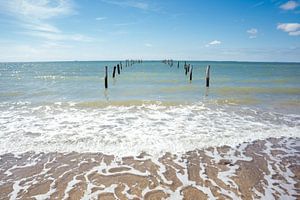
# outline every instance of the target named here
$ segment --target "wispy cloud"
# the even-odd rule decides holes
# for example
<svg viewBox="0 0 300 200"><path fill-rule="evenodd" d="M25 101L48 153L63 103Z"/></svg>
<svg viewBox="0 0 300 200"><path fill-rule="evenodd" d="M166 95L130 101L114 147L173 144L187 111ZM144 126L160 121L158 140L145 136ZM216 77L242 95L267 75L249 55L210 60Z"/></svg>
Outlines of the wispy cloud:
<svg viewBox="0 0 300 200"><path fill-rule="evenodd" d="M262 6L265 2L263 1L261 1L257 3L252 6L252 8L254 8Z"/></svg>
<svg viewBox="0 0 300 200"><path fill-rule="evenodd" d="M144 45L147 47L151 47L154 46L150 43L145 43Z"/></svg>
<svg viewBox="0 0 300 200"><path fill-rule="evenodd" d="M52 25L45 23L40 22L38 23L26 23L22 25L24 28L30 30L40 32L57 33L61 33L61 30L60 30L56 27Z"/></svg>
<svg viewBox="0 0 300 200"><path fill-rule="evenodd" d="M281 23L277 25L277 29L280 30L281 30L288 33L291 36L299 36L300 34L300 24L298 23Z"/></svg>
<svg viewBox="0 0 300 200"><path fill-rule="evenodd" d="M300 36L300 30L292 32L289 32L290 37L291 36Z"/></svg>
<svg viewBox="0 0 300 200"><path fill-rule="evenodd" d="M102 0L103 2L116 5L122 7L130 7L143 10L149 10L150 8L149 4L143 1L139 0Z"/></svg>
<svg viewBox="0 0 300 200"><path fill-rule="evenodd" d="M41 47L46 48L62 48L66 49L68 48L72 48L72 46L63 44L59 42L46 41L48 42L44 42L41 46Z"/></svg>
<svg viewBox="0 0 300 200"><path fill-rule="evenodd" d="M246 31L249 35L249 38L252 39L257 37L258 31L256 28L252 28Z"/></svg>
<svg viewBox="0 0 300 200"><path fill-rule="evenodd" d="M78 41L83 41L87 42L92 40L92 38L85 36L81 34L67 34L54 25L49 23L48 21L53 18L58 17L74 14L75 11L70 0L33 0L12 0L8 1L4 0L0 0L1 6L2 6L0 10L3 13L11 16L17 19L18 25L24 29L19 33L48 40L55 41L69 40Z"/></svg>
<svg viewBox="0 0 300 200"><path fill-rule="evenodd" d="M207 46L205 47L213 46L220 45L222 42L218 40L214 40L212 41L204 46Z"/></svg>
<svg viewBox="0 0 300 200"><path fill-rule="evenodd" d="M126 30L118 30L110 32L111 35L126 35L130 33Z"/></svg>
<svg viewBox="0 0 300 200"><path fill-rule="evenodd" d="M89 42L93 41L93 38L80 34L67 34L59 33L59 34L48 32L29 31L28 31L24 31L23 33L30 36L37 37L48 40L49 41L72 41L85 42Z"/></svg>
<svg viewBox="0 0 300 200"><path fill-rule="evenodd" d="M1 0L0 2L4 9L4 10L8 12L14 16L24 19L24 18L28 18L34 20L38 20L47 19L63 15L69 15L75 12L73 9L71 2L68 0L52 0L54 1L46 0L34 0L36 1L28 0L12 0L8 1L4 0Z"/></svg>
<svg viewBox="0 0 300 200"><path fill-rule="evenodd" d="M115 26L128 26L137 24L137 22L125 22L123 23L117 23L113 25Z"/></svg>
<svg viewBox="0 0 300 200"><path fill-rule="evenodd" d="M97 21L101 21L107 19L107 17L99 17L95 18Z"/></svg>
<svg viewBox="0 0 300 200"><path fill-rule="evenodd" d="M299 6L299 5L296 1L290 0L292 1L289 1L281 5L280 8L284 10L293 10Z"/></svg>

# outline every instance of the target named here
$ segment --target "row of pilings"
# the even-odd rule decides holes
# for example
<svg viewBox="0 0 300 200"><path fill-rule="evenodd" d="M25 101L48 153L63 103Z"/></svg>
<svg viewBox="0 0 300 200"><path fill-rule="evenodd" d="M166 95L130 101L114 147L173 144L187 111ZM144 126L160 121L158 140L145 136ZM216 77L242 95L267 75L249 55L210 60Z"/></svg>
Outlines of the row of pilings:
<svg viewBox="0 0 300 200"><path fill-rule="evenodd" d="M123 70L123 68L131 67L132 66L137 63L141 63L144 61L140 60L124 60L126 61L121 61L117 64L112 67L113 71L112 69L112 79L115 79L116 77L116 76L120 75ZM105 72L104 81L104 85L105 89L108 89L108 68L110 67L106 66L105 67Z"/></svg>
<svg viewBox="0 0 300 200"><path fill-rule="evenodd" d="M182 64L183 67L185 76L187 76L191 84L193 77L193 68L194 66L189 63L185 62L187 61L175 61L171 59L167 59L169 60L164 60L162 61L163 63L172 67L174 66L174 61L175 63L177 62L177 68L179 69ZM123 62L125 62L124 66L125 68L130 67L137 63L141 63L144 61L140 60L124 60L126 61L121 61L117 64L113 66L112 74L112 78L115 79L117 75L120 75L123 70ZM210 66L209 64L206 68L205 77L205 86L208 87L209 87L210 81ZM108 90L108 66L105 66L104 86L106 90L107 88Z"/></svg>
<svg viewBox="0 0 300 200"><path fill-rule="evenodd" d="M183 66L185 77L186 75L189 79L191 83L192 82L193 76L193 65L190 65L192 64L186 62L186 61L175 61L171 59L166 59L161 62L172 67L174 66L174 61L176 65L176 62L177 62L177 68L179 69L181 65ZM209 64L206 68L205 77L205 86L208 87L209 87L210 79L210 66Z"/></svg>

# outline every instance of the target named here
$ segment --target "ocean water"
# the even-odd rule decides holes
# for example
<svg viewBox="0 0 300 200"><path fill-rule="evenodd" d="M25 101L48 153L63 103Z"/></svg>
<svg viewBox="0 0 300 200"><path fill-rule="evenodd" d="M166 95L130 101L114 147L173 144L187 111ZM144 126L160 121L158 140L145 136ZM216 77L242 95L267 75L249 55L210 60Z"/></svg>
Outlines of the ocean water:
<svg viewBox="0 0 300 200"><path fill-rule="evenodd" d="M300 63L262 63L240 62L186 62L193 65L193 80L189 82L189 76L184 75L183 62L177 68L177 62L171 67L159 61L145 61L126 68L124 61L121 74L112 79L112 67L120 62L115 61L105 62L75 62L8 63L0 63L0 154L9 152L18 153L27 151L46 152L68 152L72 151L83 152L100 152L119 155L130 155L145 152L156 155L169 151L173 153L180 153L199 148L226 145L236 145L243 142L272 137L300 137ZM211 66L210 88L205 88L205 70L207 65ZM109 66L108 89L104 90L104 66Z"/></svg>

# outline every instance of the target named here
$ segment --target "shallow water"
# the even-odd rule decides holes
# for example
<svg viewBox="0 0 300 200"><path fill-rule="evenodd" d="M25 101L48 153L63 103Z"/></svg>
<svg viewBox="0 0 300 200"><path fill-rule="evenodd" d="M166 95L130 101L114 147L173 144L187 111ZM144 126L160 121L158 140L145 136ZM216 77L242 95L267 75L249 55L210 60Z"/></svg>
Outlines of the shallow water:
<svg viewBox="0 0 300 200"><path fill-rule="evenodd" d="M112 67L119 62L61 62L27 63L0 63L0 98L1 102L29 101L34 103L63 102L73 101L78 102L103 101L124 101L139 100L191 102L198 102L204 99L221 99L225 98L240 99L251 98L256 99L258 103L267 105L271 104L275 105L288 102L291 100L299 101L300 93L300 64L274 63L253 63L231 62L190 62L193 67L193 80L190 84L188 76L184 76L183 61L177 69L177 61L172 67L157 61L158 62L149 62L139 63L127 68L123 61L123 69L118 77L112 80ZM204 84L205 69L209 63L211 66L211 86L208 92ZM109 90L104 92L104 66L109 66Z"/></svg>
<svg viewBox="0 0 300 200"><path fill-rule="evenodd" d="M229 62L189 62L193 67L193 79L191 83L184 74L182 61L178 69L176 61L172 67L160 62L153 62L149 61L126 67L123 61L123 71L115 79L111 78L112 66L119 62L56 62L34 63L0 63L0 153L33 151L50 152L56 151L61 152L75 151L80 152L99 152L118 155L136 155L141 152L145 151L153 155L159 155L165 152L181 153L198 148L225 145L236 145L242 142L265 138L286 136L299 137L300 129L300 80L300 64L286 63L251 63ZM207 64L211 64L211 87L206 89L204 83L205 69ZM109 66L109 90L104 90L104 69L105 65Z"/></svg>

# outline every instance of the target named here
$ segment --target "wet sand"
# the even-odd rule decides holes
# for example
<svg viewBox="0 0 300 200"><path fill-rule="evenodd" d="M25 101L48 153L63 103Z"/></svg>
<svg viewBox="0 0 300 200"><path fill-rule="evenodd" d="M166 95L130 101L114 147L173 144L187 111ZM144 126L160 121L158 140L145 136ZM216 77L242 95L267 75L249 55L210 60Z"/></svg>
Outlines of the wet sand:
<svg viewBox="0 0 300 200"><path fill-rule="evenodd" d="M121 157L99 153L39 153L29 152L17 155L11 154L0 155L0 199L122 199L147 199L151 200L162 199L300 199L300 138L270 138L266 140L259 140L249 143L243 143L234 148L227 146L195 150L178 155L167 153L157 158L144 153L137 156Z"/></svg>

